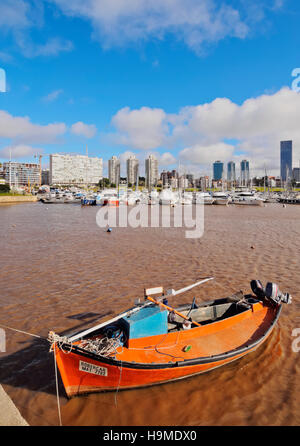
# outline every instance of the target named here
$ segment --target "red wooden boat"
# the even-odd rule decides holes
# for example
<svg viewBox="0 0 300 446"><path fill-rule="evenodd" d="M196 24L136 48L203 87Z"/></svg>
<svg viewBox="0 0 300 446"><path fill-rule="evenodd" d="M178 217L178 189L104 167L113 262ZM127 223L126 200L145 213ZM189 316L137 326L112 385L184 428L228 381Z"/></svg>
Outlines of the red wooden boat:
<svg viewBox="0 0 300 446"><path fill-rule="evenodd" d="M221 366L238 359L258 348L270 335L279 317L283 303L291 303L291 296L280 292L275 284L268 283L265 290L259 281L251 281L253 294L245 295L241 292L224 298L213 300L196 305L195 300L191 304L175 309L169 306L167 299L211 279L209 278L178 291L171 290L171 293L164 295L162 288L145 290L146 303L140 303L119 316L79 333L62 337L50 332L49 337L66 392L69 397L80 394L101 391L136 388L163 383L192 376ZM163 295L155 298L151 297L159 293Z"/></svg>

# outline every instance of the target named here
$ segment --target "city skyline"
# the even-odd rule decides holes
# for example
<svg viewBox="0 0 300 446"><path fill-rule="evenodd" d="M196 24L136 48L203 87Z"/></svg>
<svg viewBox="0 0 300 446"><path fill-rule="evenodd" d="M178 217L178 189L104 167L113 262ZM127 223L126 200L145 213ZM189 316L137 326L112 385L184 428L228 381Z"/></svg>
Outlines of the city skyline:
<svg viewBox="0 0 300 446"><path fill-rule="evenodd" d="M120 1L106 16L101 8L102 0L88 1L86 10L77 3L68 5L64 0L43 3L43 8L38 8L36 3L23 0L3 0L2 6L13 12L5 27L1 27L0 66L6 76L6 92L0 92L0 162L8 161L10 152L14 161L33 162L35 154L43 154L43 167L46 167L47 154L59 152L85 154L87 144L91 156L102 156L105 170L112 155L124 160L129 153L137 157L142 171L144 158L152 154L158 158L159 165L168 169L176 168L178 163L197 176L209 171L213 162L220 158L225 165L231 160L238 163L240 159L248 159L254 175L264 173L265 165L269 174L276 174L279 168L278 141L290 139L294 141L294 159L300 159L300 134L297 117L300 109L300 97L293 85L296 79L292 75L295 67L299 66L298 53L299 43L297 14L291 15L290 11L297 8L297 2L292 0L252 2L250 7L247 2L228 0L225 10L218 1L208 0L203 5L202 13L194 16L191 11L199 11L199 3L195 0L187 2L180 0L166 8L162 0L146 7L144 2L127 12L126 2ZM157 19L156 26L151 32L148 26L155 11ZM285 61L278 65L278 46ZM123 38L114 33L115 28L123 32ZM182 18L179 24L173 23L174 17Z"/></svg>
<svg viewBox="0 0 300 446"><path fill-rule="evenodd" d="M90 174L88 165L85 160L88 160L91 169L93 166L93 162L101 162L96 175L100 178L108 178L111 184L118 184L121 178L126 178L130 184L135 184L138 177L147 178L147 162L151 159L155 160L155 178L161 177L167 179L171 177L175 178L192 177L202 178L207 177L214 181L223 181L232 182L239 181L243 184L249 183L250 179L260 177L256 175L250 175L250 164L249 160L244 159L237 162L229 161L227 164L227 171L226 171L224 162L220 160L215 161L211 167L211 172L206 172L202 175L196 175L186 170L185 165L180 169L179 163L177 169L167 170L162 166L159 166L159 160L153 155L144 158L145 171L140 170L140 162L135 155L130 154L122 160L114 155L108 160L107 169L103 167L103 157L91 157L87 155L69 154L56 154L49 155L49 170L51 171L52 160L57 159L61 160L58 164L58 169L65 169L66 173L66 177L73 175L75 166L74 161L79 160L82 165L75 168L84 171L80 176L85 177ZM289 147L290 165L288 171L290 172L289 177L290 180L295 179L298 181L300 165L299 160L299 167L293 167L291 159L292 155L292 141L280 141L280 157L282 165L282 147ZM283 170L282 167L278 175L267 175L266 168L262 177L266 175L272 177L286 181L282 174ZM3 163L7 170L10 163L15 164L19 163L12 161L7 161ZM239 163L239 174L235 164ZM43 172L48 171L41 166ZM92 183L97 183L97 181L86 181ZM40 166L39 164L31 163L33 165ZM71 183L75 180L70 180Z"/></svg>

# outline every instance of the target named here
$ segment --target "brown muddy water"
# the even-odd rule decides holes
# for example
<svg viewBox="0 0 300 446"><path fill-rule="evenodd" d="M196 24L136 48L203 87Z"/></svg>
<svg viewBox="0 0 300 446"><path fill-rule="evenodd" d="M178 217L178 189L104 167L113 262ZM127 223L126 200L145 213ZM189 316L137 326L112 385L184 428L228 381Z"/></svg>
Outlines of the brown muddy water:
<svg viewBox="0 0 300 446"><path fill-rule="evenodd" d="M200 301L223 297L239 290L250 293L250 279L276 282L283 292L289 291L293 297L292 305L284 306L277 326L266 343L253 353L224 367L188 379L144 389L95 394L67 399L59 377L59 393L63 426L151 426L300 425L300 355L297 351L300 342L292 333L300 324L300 206L269 204L265 207L229 206L206 206L204 236L198 239L185 239L185 228L114 228L110 234L96 224L97 207L82 207L78 205L45 205L41 203L0 206L0 260L1 264L0 323L47 338L49 330L61 333L91 326L103 318L114 315L132 306L136 297L142 297L144 288L155 286L178 289L195 282L199 277L214 275L215 279L185 294L174 297L174 305L190 302L194 296ZM30 425L51 426L59 424L57 405L53 356L46 341L6 329L6 353L0 353L0 382Z"/></svg>

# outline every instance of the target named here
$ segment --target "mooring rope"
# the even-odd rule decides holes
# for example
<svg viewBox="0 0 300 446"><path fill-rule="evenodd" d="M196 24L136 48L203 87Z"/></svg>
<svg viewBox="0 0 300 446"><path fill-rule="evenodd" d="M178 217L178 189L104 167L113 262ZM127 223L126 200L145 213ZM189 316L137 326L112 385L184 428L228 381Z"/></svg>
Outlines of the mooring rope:
<svg viewBox="0 0 300 446"><path fill-rule="evenodd" d="M59 423L60 421L60 426L62 426L61 412L60 409L59 392L58 389L58 381L57 364L55 352L55 344L53 350L53 351L55 371L55 375L56 389L57 403L58 411Z"/></svg>
<svg viewBox="0 0 300 446"><path fill-rule="evenodd" d="M55 367L55 376L56 390L57 402L58 410L58 414L59 418L60 426L62 426L61 416L60 407L59 397L58 384L58 379L57 368L55 352L55 348L53 348L54 357ZM49 339L43 337L38 335L21 330L10 327L0 323L0 326L13 331L20 333L25 334L29 336L49 341Z"/></svg>
<svg viewBox="0 0 300 446"><path fill-rule="evenodd" d="M47 339L41 336L24 331L7 326L1 323L0 322L0 326L13 331L21 333L34 337L39 338L44 340L48 340Z"/></svg>

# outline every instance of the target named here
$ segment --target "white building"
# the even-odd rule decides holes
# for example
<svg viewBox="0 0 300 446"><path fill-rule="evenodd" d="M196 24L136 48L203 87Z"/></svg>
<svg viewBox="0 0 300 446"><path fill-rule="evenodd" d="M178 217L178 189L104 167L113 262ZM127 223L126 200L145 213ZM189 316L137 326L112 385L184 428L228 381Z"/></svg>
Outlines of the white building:
<svg viewBox="0 0 300 446"><path fill-rule="evenodd" d="M6 183L17 187L20 186L35 185L33 184L39 185L41 180L40 175L40 165L35 163L30 163L8 162L4 162L3 165L3 172Z"/></svg>
<svg viewBox="0 0 300 446"><path fill-rule="evenodd" d="M139 167L139 162L137 158L133 155L134 156L130 156L127 160L127 179L128 183L135 184L136 184L138 175Z"/></svg>
<svg viewBox="0 0 300 446"><path fill-rule="evenodd" d="M113 184L118 185L120 181L120 161L116 156L112 156L112 158L108 160L108 175L110 183Z"/></svg>
<svg viewBox="0 0 300 446"><path fill-rule="evenodd" d="M153 155L149 155L149 156L145 161L145 172L146 186L149 190L150 189L157 183L159 177L158 174L158 162L157 158Z"/></svg>
<svg viewBox="0 0 300 446"><path fill-rule="evenodd" d="M103 175L103 162L102 158L83 156L85 155L57 154L52 154L50 157L50 184L55 185L94 185L98 184Z"/></svg>

